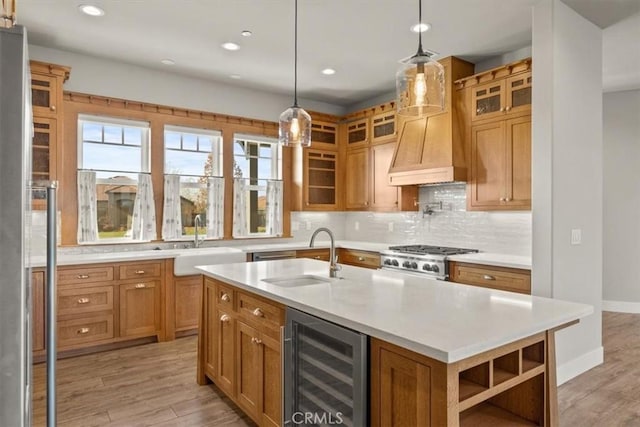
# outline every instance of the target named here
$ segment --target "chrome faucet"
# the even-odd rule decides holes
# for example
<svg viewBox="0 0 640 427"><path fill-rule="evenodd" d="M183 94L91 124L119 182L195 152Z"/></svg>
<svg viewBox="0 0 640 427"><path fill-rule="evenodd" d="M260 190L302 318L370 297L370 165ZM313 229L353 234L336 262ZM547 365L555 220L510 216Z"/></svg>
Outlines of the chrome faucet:
<svg viewBox="0 0 640 427"><path fill-rule="evenodd" d="M200 214L199 214L195 216L194 221L195 228L194 243L194 247L197 248L200 246L199 232L198 230L201 225L201 218Z"/></svg>
<svg viewBox="0 0 640 427"><path fill-rule="evenodd" d="M324 231L329 235L330 239L330 264L329 277L334 278L338 277L338 272L341 268L337 263L337 258L335 254L335 243L333 234L328 228L324 227L320 227L314 231L311 237L309 246L312 247L314 246L314 240L318 233Z"/></svg>

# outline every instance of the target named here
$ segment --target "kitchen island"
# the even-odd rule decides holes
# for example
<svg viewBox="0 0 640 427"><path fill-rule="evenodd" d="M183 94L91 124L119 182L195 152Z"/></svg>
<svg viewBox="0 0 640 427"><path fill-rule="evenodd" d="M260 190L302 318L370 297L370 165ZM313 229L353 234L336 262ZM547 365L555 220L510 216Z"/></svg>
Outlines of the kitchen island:
<svg viewBox="0 0 640 427"><path fill-rule="evenodd" d="M375 425L478 425L482 422L509 425L557 425L554 332L593 312L590 306L421 278L400 273L344 266L338 279L328 279L328 263L306 259L200 266L205 278L200 327L198 379L202 385L211 379L260 425L279 425L281 421L280 350L285 307L291 307L368 335L370 352L370 424ZM303 276L319 277L325 280L306 286L283 286L263 280Z"/></svg>

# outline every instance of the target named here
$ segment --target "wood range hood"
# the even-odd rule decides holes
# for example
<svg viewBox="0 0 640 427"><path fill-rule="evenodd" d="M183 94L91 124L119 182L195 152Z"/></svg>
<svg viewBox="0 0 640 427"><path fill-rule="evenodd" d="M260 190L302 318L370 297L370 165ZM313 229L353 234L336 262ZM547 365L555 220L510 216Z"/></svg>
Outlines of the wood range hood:
<svg viewBox="0 0 640 427"><path fill-rule="evenodd" d="M464 97L464 91L455 91L454 80L474 74L474 65L455 57L448 57L438 61L445 67L445 111L418 118L398 116L398 138L388 175L388 184L396 186L445 183L454 181L465 182L467 178L464 132L466 128L465 121L466 113L469 107Z"/></svg>

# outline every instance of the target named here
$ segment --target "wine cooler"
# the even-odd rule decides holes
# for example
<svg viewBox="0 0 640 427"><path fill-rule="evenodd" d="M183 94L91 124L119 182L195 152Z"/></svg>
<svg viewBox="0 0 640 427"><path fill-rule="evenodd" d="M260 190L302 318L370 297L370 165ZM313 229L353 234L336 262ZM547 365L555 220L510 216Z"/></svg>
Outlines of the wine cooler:
<svg viewBox="0 0 640 427"><path fill-rule="evenodd" d="M283 343L284 375L283 424L287 426L353 426L357 427L367 425L367 336L288 307L286 314L286 323L285 338Z"/></svg>

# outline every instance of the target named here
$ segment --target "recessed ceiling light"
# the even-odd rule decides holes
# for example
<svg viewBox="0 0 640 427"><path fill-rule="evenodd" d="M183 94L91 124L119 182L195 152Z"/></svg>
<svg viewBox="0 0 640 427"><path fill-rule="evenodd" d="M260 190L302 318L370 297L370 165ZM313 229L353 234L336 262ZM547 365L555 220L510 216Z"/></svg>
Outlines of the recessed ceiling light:
<svg viewBox="0 0 640 427"><path fill-rule="evenodd" d="M413 25L410 30L416 33L420 32L424 32L428 31L431 27L431 24L427 23L421 23L414 25Z"/></svg>
<svg viewBox="0 0 640 427"><path fill-rule="evenodd" d="M241 76L236 74L233 74L229 76L231 79L241 79Z"/></svg>
<svg viewBox="0 0 640 427"><path fill-rule="evenodd" d="M238 44L231 42L227 42L222 44L222 47L227 50L231 51L235 51L240 49L240 47Z"/></svg>
<svg viewBox="0 0 640 427"><path fill-rule="evenodd" d="M162 59L161 62L162 64L170 66L173 65L175 65L175 61L171 59L165 58L167 59Z"/></svg>
<svg viewBox="0 0 640 427"><path fill-rule="evenodd" d="M249 30L243 30L241 33L241 35L245 37L249 37L252 36L252 32Z"/></svg>
<svg viewBox="0 0 640 427"><path fill-rule="evenodd" d="M334 69L330 68L326 68L321 71L323 75L332 75L336 73L336 71Z"/></svg>
<svg viewBox="0 0 640 427"><path fill-rule="evenodd" d="M79 7L80 11L87 15L96 17L99 16L104 16L106 12L102 9L96 6L92 5L81 5L77 7Z"/></svg>

